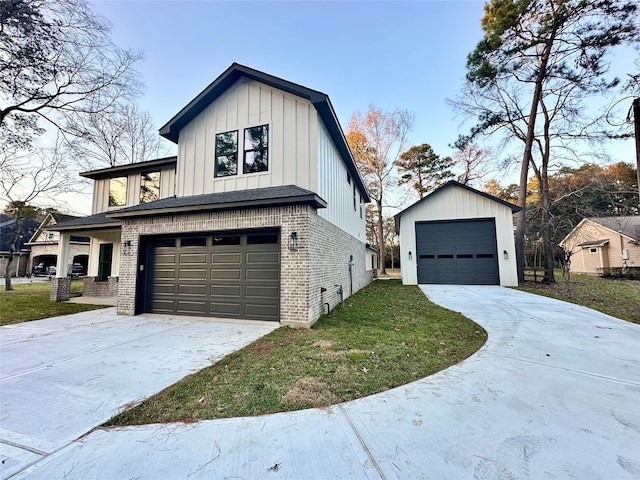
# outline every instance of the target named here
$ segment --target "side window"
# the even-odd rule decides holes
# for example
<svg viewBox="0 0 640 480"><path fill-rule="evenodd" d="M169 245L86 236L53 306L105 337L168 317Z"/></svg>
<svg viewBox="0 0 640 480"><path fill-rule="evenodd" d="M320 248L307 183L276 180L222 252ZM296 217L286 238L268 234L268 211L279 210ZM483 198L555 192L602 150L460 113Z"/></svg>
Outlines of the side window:
<svg viewBox="0 0 640 480"><path fill-rule="evenodd" d="M140 198L140 203L146 203L154 201L159 199L160 195L160 171L154 172L144 173L141 175Z"/></svg>
<svg viewBox="0 0 640 480"><path fill-rule="evenodd" d="M361 220L363 217L363 204L362 197L363 196L359 195L359 202L360 216Z"/></svg>
<svg viewBox="0 0 640 480"><path fill-rule="evenodd" d="M215 164L214 177L223 177L237 174L238 152L238 131L232 131L223 133L216 134L215 141Z"/></svg>
<svg viewBox="0 0 640 480"><path fill-rule="evenodd" d="M127 177L118 177L116 178L111 178L109 182L109 198L108 203L109 207L118 206L126 206Z"/></svg>
<svg viewBox="0 0 640 480"><path fill-rule="evenodd" d="M268 131L268 125L252 127L244 129L244 160L243 173L252 173L266 171L268 170L268 144L269 138Z"/></svg>
<svg viewBox="0 0 640 480"><path fill-rule="evenodd" d="M352 200L353 206L353 210L356 211L356 187L355 182L354 180L352 189L353 191Z"/></svg>

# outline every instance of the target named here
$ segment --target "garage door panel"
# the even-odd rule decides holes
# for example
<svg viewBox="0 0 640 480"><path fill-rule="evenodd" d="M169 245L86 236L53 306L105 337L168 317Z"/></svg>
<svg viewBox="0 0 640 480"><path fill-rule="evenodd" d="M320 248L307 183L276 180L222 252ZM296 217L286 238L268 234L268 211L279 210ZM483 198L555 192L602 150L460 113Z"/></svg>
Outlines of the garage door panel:
<svg viewBox="0 0 640 480"><path fill-rule="evenodd" d="M235 316L240 316L241 312L241 305L238 303L230 303L214 302L210 302L210 313L213 314L228 316L230 315Z"/></svg>
<svg viewBox="0 0 640 480"><path fill-rule="evenodd" d="M242 253L213 253L211 256L211 264L242 264Z"/></svg>
<svg viewBox="0 0 640 480"><path fill-rule="evenodd" d="M206 302L204 301L181 300L177 300L177 313L198 314L206 315Z"/></svg>
<svg viewBox="0 0 640 480"><path fill-rule="evenodd" d="M198 296L205 296L207 292L206 285L202 284L187 284L182 283L178 287L177 291L178 295L183 295L187 296L191 295Z"/></svg>
<svg viewBox="0 0 640 480"><path fill-rule="evenodd" d="M150 240L153 261L149 276L151 298L146 304L153 312L217 316L231 318L242 318L266 320L278 320L280 304L280 252L279 233L273 232L250 234L217 234L209 236L200 234L190 237L166 238Z"/></svg>
<svg viewBox="0 0 640 480"><path fill-rule="evenodd" d="M279 269L269 269L263 268L259 269L253 268L246 268L246 280L264 280L279 281Z"/></svg>
<svg viewBox="0 0 640 480"><path fill-rule="evenodd" d="M495 227L495 219L476 219L472 220L421 222L416 223L416 250L418 258L418 283L461 284L499 284Z"/></svg>
<svg viewBox="0 0 640 480"><path fill-rule="evenodd" d="M211 285L210 290L210 294L213 296L230 296L239 297L241 296L242 288L240 285Z"/></svg>
<svg viewBox="0 0 640 480"><path fill-rule="evenodd" d="M206 264L207 258L206 253L197 254L191 253L181 253L179 256L179 261L181 265L188 264L194 264L201 265Z"/></svg>
<svg viewBox="0 0 640 480"><path fill-rule="evenodd" d="M241 269L220 269L216 268L211 270L211 280L241 280Z"/></svg>

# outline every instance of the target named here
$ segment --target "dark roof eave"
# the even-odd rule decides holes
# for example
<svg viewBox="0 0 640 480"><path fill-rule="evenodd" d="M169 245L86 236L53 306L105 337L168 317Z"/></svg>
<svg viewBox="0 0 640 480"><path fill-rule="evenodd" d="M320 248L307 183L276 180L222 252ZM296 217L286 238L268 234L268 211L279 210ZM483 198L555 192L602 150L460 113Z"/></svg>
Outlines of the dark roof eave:
<svg viewBox="0 0 640 480"><path fill-rule="evenodd" d="M211 204L203 204L183 205L172 207L114 212L106 214L108 218L130 218L150 216L178 214L187 212L192 214L194 207L201 211L235 210L276 206L278 207L291 205L308 204L316 208L326 208L327 204L323 199L316 195L305 195L307 196L290 197L275 199L266 199L250 200L235 202L227 202Z"/></svg>
<svg viewBox="0 0 640 480"><path fill-rule="evenodd" d="M82 225L75 225L58 227L58 226L47 227L45 230L50 231L56 231L60 232L67 231L80 231L97 230L101 230L118 229L122 227L122 222L115 220L113 222L105 223L93 223Z"/></svg>
<svg viewBox="0 0 640 480"><path fill-rule="evenodd" d="M173 156L141 162L133 163L84 172L81 172L79 175L86 178L94 179L113 177L113 173L128 173L140 171L144 171L155 168L159 168L165 166L175 165L177 162L177 156Z"/></svg>

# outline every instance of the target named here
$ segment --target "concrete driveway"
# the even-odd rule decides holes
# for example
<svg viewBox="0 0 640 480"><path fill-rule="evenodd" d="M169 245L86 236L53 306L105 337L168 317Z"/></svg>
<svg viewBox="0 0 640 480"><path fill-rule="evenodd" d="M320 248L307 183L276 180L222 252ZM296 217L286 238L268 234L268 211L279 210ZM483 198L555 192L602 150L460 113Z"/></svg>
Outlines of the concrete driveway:
<svg viewBox="0 0 640 480"><path fill-rule="evenodd" d="M373 396L328 408L249 418L96 430L16 476L21 479L108 479L115 478L162 479L214 479L233 478L256 479L501 479L639 479L640 471L640 327L585 308L501 287L429 286L422 289L435 302L462 313L480 323L489 332L489 340L480 351L462 363L417 382Z"/></svg>
<svg viewBox="0 0 640 480"><path fill-rule="evenodd" d="M189 373L202 369L278 327L277 323L253 322L223 323L188 317L150 316L125 317L117 315L114 308L94 311L1 327L0 333L0 478L4 479L59 450L108 419L127 405L137 402L174 383Z"/></svg>

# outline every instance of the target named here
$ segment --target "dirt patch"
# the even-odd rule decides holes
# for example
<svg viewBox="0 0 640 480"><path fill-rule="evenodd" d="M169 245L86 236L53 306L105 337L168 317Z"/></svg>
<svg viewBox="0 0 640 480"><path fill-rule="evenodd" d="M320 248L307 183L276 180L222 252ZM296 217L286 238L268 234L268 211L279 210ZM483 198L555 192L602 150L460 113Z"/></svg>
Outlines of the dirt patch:
<svg viewBox="0 0 640 480"><path fill-rule="evenodd" d="M286 405L301 407L321 407L330 405L337 402L337 398L332 389L327 383L319 379L312 377L304 377L297 380L289 391L283 397L283 401Z"/></svg>
<svg viewBox="0 0 640 480"><path fill-rule="evenodd" d="M251 351L253 355L258 356L268 355L272 352L274 348L274 344L271 342L266 342L261 340L257 340L252 346Z"/></svg>
<svg viewBox="0 0 640 480"><path fill-rule="evenodd" d="M324 340L320 340L313 343L312 346L317 348L326 349L330 348L334 345L333 341Z"/></svg>

